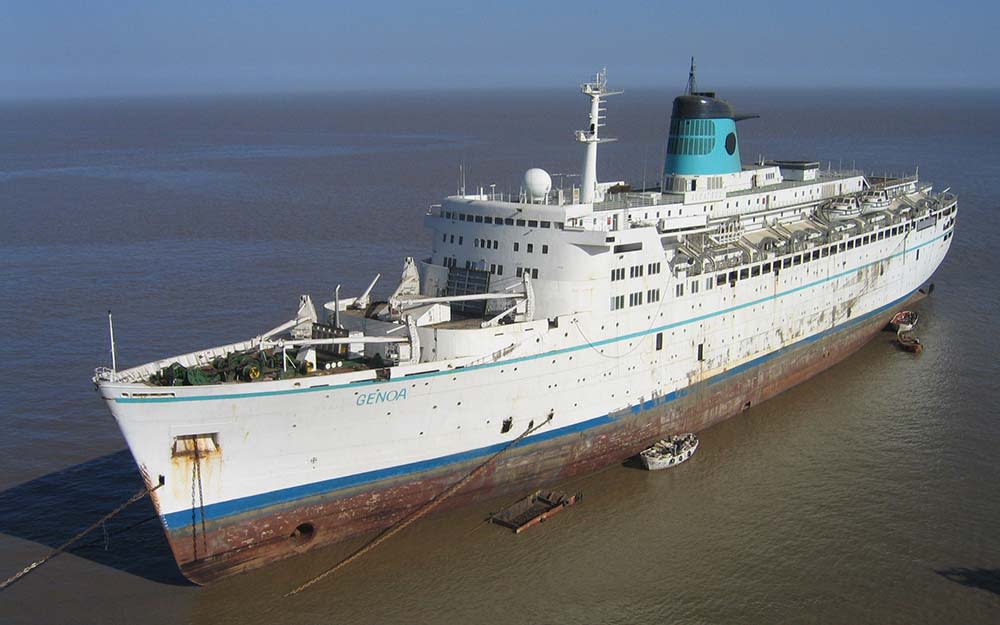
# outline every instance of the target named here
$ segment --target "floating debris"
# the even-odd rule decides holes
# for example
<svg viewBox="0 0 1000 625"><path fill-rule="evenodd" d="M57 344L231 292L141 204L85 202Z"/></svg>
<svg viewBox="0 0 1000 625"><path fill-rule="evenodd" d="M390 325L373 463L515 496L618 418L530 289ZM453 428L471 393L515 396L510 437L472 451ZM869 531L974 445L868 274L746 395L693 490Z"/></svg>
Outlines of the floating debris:
<svg viewBox="0 0 1000 625"><path fill-rule="evenodd" d="M563 493L535 491L536 492L490 515L490 521L508 528L519 534L524 530L544 521L565 508L575 504L582 499L582 492L571 496Z"/></svg>

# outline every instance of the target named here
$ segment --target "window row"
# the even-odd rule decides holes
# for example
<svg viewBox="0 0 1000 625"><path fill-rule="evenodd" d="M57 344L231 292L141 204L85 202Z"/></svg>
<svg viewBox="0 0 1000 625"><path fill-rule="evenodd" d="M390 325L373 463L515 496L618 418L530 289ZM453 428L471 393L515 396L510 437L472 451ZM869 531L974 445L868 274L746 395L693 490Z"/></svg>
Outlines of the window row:
<svg viewBox="0 0 1000 625"><path fill-rule="evenodd" d="M777 273L782 269L800 265L858 248L914 229L914 224L908 223L878 231L878 232L821 247L813 250L793 255L762 264L717 274L715 280L715 285L721 285L728 282L732 285L737 281L759 276L773 272ZM709 277L706 286L712 281Z"/></svg>
<svg viewBox="0 0 1000 625"><path fill-rule="evenodd" d="M639 291L628 294L628 307L640 306L646 303L654 303L660 300L660 289L650 289L645 292ZM610 298L610 306L612 311L625 308L625 295L615 295Z"/></svg>
<svg viewBox="0 0 1000 625"><path fill-rule="evenodd" d="M481 223L536 228L547 228L564 229L564 223L541 220L519 219L476 215L447 211L441 214L446 218L466 222Z"/></svg>
<svg viewBox="0 0 1000 625"><path fill-rule="evenodd" d="M535 247L533 243L526 243L526 253L534 253L534 247ZM541 244L541 254L548 254L549 250L549 246L546 244ZM513 251L517 252L520 251L520 242L513 242Z"/></svg>
<svg viewBox="0 0 1000 625"><path fill-rule="evenodd" d="M538 279L538 269L525 267L526 268L518 267L516 270L516 276L521 277L524 275L529 275L533 279Z"/></svg>

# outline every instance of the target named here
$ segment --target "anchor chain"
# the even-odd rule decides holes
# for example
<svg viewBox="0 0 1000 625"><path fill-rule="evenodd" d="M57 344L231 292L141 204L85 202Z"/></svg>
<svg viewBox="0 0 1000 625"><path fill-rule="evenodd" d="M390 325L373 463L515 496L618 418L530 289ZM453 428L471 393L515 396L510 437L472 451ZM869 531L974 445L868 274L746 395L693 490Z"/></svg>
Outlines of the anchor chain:
<svg viewBox="0 0 1000 625"><path fill-rule="evenodd" d="M58 547L54 549L42 558L30 564L14 575L0 583L0 590L4 590L32 571L66 550L86 535L96 529L131 505L160 488L164 484L160 483L152 488L144 488L136 493L125 502L97 521Z"/></svg>
<svg viewBox="0 0 1000 625"><path fill-rule="evenodd" d="M536 426L531 422L526 430L460 480L433 498L422 507L387 529L343 560L282 596L285 598L297 594L317 583L351 562L359 558L421 518L443 502L468 483L477 477L504 454L527 436L550 422L552 418L551 412L544 421Z"/></svg>

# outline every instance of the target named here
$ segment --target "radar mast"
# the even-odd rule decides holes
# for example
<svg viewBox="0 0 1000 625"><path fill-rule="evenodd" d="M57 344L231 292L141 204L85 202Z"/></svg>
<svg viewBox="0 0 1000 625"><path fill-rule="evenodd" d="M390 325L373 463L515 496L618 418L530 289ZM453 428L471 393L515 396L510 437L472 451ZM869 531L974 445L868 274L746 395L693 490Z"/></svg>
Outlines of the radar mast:
<svg viewBox="0 0 1000 625"><path fill-rule="evenodd" d="M586 153L582 176L581 204L589 204L594 202L597 183L596 165L597 161L597 144L614 141L616 139L599 137L599 128L605 126L602 121L607 117L601 114L607 110L601 107L602 98L623 93L623 91L608 91L606 84L606 67L598 72L592 82L583 83L580 88L582 93L591 99L590 123L588 130L579 130L575 132L577 141L586 144Z"/></svg>

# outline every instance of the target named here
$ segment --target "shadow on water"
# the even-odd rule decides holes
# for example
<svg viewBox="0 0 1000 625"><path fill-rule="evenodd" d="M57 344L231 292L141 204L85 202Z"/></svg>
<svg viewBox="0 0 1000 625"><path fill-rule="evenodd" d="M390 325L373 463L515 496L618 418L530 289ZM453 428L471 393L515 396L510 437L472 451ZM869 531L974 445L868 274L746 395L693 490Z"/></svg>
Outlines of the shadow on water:
<svg viewBox="0 0 1000 625"><path fill-rule="evenodd" d="M128 450L122 450L45 475L0 493L0 532L55 548L124 502L144 486ZM151 501L147 497L136 502L105 524L105 531L95 530L68 551L77 556L157 582L178 585L190 585L178 570ZM39 558L48 550L39 550Z"/></svg>
<svg viewBox="0 0 1000 625"><path fill-rule="evenodd" d="M946 569L935 571L940 575L951 581L968 587L977 588L988 591L996 595L1000 595L1000 569L989 569L979 568L975 569L967 568L957 568Z"/></svg>

